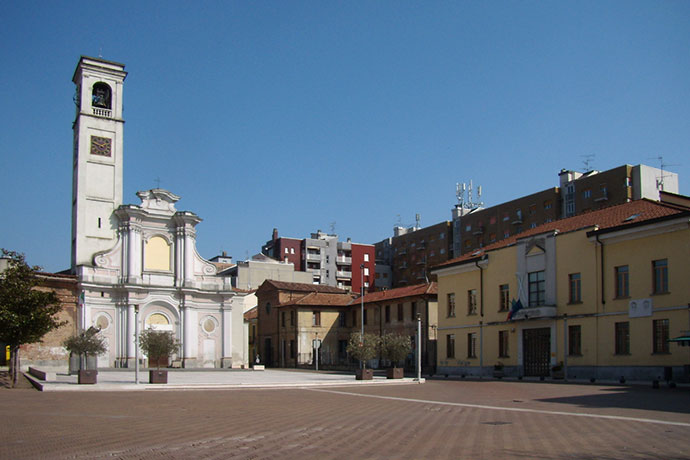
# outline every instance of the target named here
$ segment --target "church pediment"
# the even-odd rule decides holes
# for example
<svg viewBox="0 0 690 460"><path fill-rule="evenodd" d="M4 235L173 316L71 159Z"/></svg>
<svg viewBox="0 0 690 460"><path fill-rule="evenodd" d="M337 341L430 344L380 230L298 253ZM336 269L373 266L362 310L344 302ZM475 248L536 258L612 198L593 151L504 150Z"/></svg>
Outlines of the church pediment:
<svg viewBox="0 0 690 460"><path fill-rule="evenodd" d="M150 189L152 190L141 191L137 192L137 195L141 200L140 208L151 211L162 211L166 213L173 214L177 211L174 204L179 201L180 197L164 189Z"/></svg>

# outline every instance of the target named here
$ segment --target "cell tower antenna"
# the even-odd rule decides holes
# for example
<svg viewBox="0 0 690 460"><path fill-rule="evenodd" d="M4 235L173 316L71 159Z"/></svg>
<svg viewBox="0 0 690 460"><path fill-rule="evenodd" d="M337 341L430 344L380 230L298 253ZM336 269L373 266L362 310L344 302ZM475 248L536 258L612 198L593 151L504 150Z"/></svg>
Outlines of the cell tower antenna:
<svg viewBox="0 0 690 460"><path fill-rule="evenodd" d="M473 201L473 188L474 190L473 180L470 180L469 185L465 183L456 183L456 195L458 202L457 208L471 210L483 206L483 202L481 200L482 190L482 186L477 186L477 201Z"/></svg>
<svg viewBox="0 0 690 460"><path fill-rule="evenodd" d="M330 228L331 234L335 234L336 225L336 221L334 221L330 223Z"/></svg>
<svg viewBox="0 0 690 460"><path fill-rule="evenodd" d="M584 154L586 155L581 155L585 168L585 173L592 171L593 169L591 166L596 156L595 154Z"/></svg>
<svg viewBox="0 0 690 460"><path fill-rule="evenodd" d="M421 228L421 216L418 212L415 216L416 224L416 226L418 229Z"/></svg>

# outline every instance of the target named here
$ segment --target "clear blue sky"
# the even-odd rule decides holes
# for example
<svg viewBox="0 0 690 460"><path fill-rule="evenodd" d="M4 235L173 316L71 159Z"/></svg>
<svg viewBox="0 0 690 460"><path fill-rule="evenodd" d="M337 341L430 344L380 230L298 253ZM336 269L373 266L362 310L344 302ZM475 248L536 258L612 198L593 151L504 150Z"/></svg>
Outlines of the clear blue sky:
<svg viewBox="0 0 690 460"><path fill-rule="evenodd" d="M583 170L583 155L595 155L592 167L603 170L627 163L657 165L660 154L680 177L680 193L690 194L690 3L686 1L598 1L387 2L209 1L199 2L52 2L7 1L0 3L0 156L2 160L0 246L24 252L30 262L53 272L69 267L73 96L71 77L80 55L98 56L126 64L125 100L124 203L139 203L136 191L160 186L182 196L177 209L196 212L204 220L197 228L199 253L208 259L224 249L237 260L258 252L276 226L282 236L304 237L318 229L330 230L361 243L373 243L391 235L395 223L411 224L419 212L424 226L450 219L456 183L473 180L483 186L485 204L489 206L557 185L560 168Z"/></svg>

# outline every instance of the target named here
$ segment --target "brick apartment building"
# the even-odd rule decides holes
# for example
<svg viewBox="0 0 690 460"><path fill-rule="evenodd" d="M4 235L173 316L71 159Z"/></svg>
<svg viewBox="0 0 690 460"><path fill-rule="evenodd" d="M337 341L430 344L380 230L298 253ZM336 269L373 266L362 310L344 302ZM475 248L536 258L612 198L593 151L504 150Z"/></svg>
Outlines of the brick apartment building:
<svg viewBox="0 0 690 460"><path fill-rule="evenodd" d="M363 286L365 291L374 290L376 275L374 251L374 245L368 244L353 243L349 238L345 241L339 241L338 235L325 233L320 231L311 234L309 238L299 239L278 236L278 231L274 228L271 240L267 241L262 247L262 253L277 260L287 261L294 264L295 270L311 273L315 284L330 286L353 292L360 292Z"/></svg>

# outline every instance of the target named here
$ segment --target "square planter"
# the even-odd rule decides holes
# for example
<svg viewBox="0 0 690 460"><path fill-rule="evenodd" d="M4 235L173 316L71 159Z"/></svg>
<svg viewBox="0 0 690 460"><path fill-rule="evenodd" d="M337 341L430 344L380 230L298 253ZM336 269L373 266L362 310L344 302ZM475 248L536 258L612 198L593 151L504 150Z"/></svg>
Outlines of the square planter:
<svg viewBox="0 0 690 460"><path fill-rule="evenodd" d="M78 384L97 384L97 378L98 370L78 370Z"/></svg>
<svg viewBox="0 0 690 460"><path fill-rule="evenodd" d="M387 378L390 379L402 379L404 376L404 369L402 368L388 368L386 372Z"/></svg>
<svg viewBox="0 0 690 460"><path fill-rule="evenodd" d="M356 372L356 380L372 380L373 378L373 369L357 369Z"/></svg>
<svg viewBox="0 0 690 460"><path fill-rule="evenodd" d="M149 383L154 384L167 384L168 380L168 370L149 370Z"/></svg>

